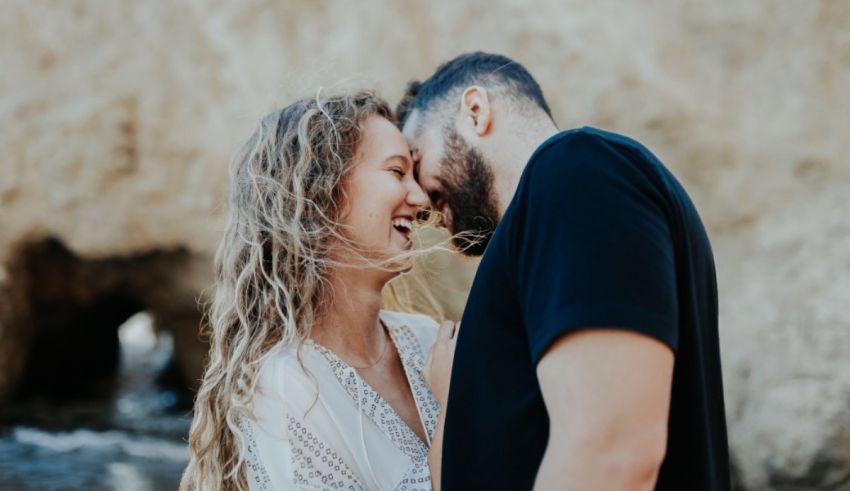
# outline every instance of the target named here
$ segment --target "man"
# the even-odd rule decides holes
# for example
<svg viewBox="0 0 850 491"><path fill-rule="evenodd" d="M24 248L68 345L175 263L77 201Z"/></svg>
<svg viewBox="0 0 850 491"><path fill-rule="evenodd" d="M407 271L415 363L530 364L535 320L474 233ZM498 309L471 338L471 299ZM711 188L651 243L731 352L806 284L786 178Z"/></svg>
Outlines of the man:
<svg viewBox="0 0 850 491"><path fill-rule="evenodd" d="M626 137L587 127L559 133L538 84L520 64L502 56L477 52L462 55L444 64L424 83L411 83L398 111L400 125L411 146L419 182L466 254L483 256L473 284L459 330L453 369L451 365L452 329L443 327L427 368L437 396L446 407L432 445L432 477L444 491L463 490L730 489L730 478L719 352L715 271L709 241L696 209L677 180L646 148ZM452 376L449 387L439 381L441 371ZM483 240L470 240L468 232Z"/></svg>

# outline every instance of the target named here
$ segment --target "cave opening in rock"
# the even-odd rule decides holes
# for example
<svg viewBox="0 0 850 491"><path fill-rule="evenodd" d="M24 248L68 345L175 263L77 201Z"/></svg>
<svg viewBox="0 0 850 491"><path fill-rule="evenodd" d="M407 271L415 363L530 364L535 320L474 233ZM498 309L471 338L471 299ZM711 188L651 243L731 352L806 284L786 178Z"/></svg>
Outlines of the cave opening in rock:
<svg viewBox="0 0 850 491"><path fill-rule="evenodd" d="M180 279L188 257L185 251L155 251L133 256L88 259L77 257L57 239L48 239L27 246L21 254L27 298L27 352L15 399L19 401L41 400L53 404L84 401L105 401L126 402L135 389L154 392L151 384L140 379L152 380L170 400L157 402L159 408L171 405L184 405L189 396L185 373L176 357L174 331L182 329L191 333L177 336L180 340L192 337L192 327L199 324L200 315L193 299L181 291Z"/></svg>
<svg viewBox="0 0 850 491"><path fill-rule="evenodd" d="M118 328L118 335L120 346L120 369L114 399L114 417L126 422L132 422L154 415L163 415L178 407L182 408L185 400L182 382L173 354L174 338L168 330L156 330L155 321L150 312L144 311L133 315Z"/></svg>
<svg viewBox="0 0 850 491"><path fill-rule="evenodd" d="M120 346L117 327L145 306L135 299L120 292L114 292L100 296L85 304L63 303L40 306L38 313L38 332L32 344L21 385L21 395L36 395L58 400L71 400L91 398L108 394L112 388L112 383L120 365Z"/></svg>

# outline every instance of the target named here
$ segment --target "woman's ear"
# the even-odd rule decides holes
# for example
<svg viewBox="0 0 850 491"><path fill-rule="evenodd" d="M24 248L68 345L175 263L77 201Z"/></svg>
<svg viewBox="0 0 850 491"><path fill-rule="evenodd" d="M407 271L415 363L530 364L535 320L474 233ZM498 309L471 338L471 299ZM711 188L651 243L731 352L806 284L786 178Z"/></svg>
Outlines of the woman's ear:
<svg viewBox="0 0 850 491"><path fill-rule="evenodd" d="M474 85L467 88L462 95L461 106L461 113L462 121L470 127L474 133L481 137L485 136L490 132L492 120L491 103L488 92L484 87Z"/></svg>

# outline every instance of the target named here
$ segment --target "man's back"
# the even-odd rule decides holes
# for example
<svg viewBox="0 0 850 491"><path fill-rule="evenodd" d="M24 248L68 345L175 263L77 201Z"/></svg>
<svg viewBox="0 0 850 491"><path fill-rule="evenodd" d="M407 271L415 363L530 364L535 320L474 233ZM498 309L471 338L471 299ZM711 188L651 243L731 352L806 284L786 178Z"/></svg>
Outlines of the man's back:
<svg viewBox="0 0 850 491"><path fill-rule="evenodd" d="M536 365L554 339L580 328L620 327L648 335L668 345L675 353L667 450L656 489L729 489L729 472L717 326L717 306L714 264L709 242L697 212L684 190L664 166L642 146L624 137L588 128L559 133L539 147L528 163L514 197L483 256L465 311L454 364L446 421L442 472L444 489L531 489L548 440L549 420L535 372Z"/></svg>

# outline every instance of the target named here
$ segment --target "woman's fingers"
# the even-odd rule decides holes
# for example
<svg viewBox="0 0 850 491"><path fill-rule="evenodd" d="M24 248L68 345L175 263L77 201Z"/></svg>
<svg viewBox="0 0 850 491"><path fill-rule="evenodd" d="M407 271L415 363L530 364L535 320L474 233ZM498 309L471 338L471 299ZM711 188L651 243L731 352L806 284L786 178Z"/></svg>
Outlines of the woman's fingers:
<svg viewBox="0 0 850 491"><path fill-rule="evenodd" d="M437 339L428 354L423 372L426 381L440 404L444 406L447 398L456 341L456 323L449 321L445 321L438 327Z"/></svg>
<svg viewBox="0 0 850 491"><path fill-rule="evenodd" d="M433 349L429 351L429 352L424 365L422 373L426 383L429 387L433 387L432 378L431 378L433 359Z"/></svg>
<svg viewBox="0 0 850 491"><path fill-rule="evenodd" d="M438 333L437 341L447 342L452 339L454 335L455 327L455 322L446 320L442 322L439 328Z"/></svg>

